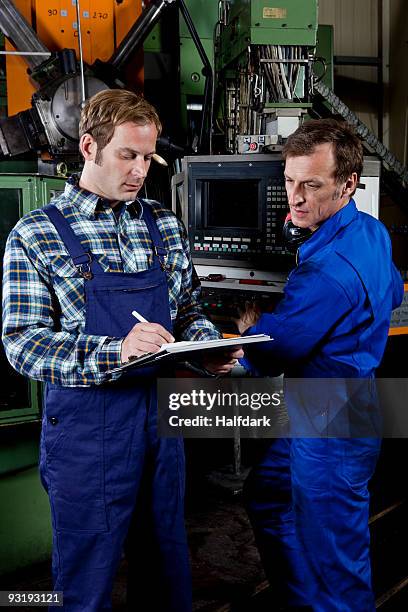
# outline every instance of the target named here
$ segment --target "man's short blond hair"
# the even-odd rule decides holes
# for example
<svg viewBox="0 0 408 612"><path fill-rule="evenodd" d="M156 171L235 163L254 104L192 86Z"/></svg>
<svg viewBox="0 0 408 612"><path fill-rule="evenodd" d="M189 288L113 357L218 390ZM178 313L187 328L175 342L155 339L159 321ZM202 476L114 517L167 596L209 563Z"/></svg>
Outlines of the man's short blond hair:
<svg viewBox="0 0 408 612"><path fill-rule="evenodd" d="M131 122L140 125L154 124L157 129L159 136L162 128L161 123L155 108L140 95L127 90L115 89L108 89L99 92L87 100L82 110L79 126L79 137L87 133L91 135L97 143L99 155L112 138L116 127L127 122Z"/></svg>

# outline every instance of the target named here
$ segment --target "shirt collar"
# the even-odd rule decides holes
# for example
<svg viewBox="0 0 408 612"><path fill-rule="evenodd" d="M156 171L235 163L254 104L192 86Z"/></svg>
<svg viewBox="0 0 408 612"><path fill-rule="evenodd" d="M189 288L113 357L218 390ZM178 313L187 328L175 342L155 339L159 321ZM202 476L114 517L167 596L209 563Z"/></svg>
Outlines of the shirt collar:
<svg viewBox="0 0 408 612"><path fill-rule="evenodd" d="M300 263L313 255L333 240L336 234L353 221L357 217L358 213L355 202L352 198L348 204L335 213L335 214L327 219L308 239L305 243L300 246L298 250L298 262Z"/></svg>
<svg viewBox="0 0 408 612"><path fill-rule="evenodd" d="M110 209L110 202L96 194L89 191L79 186L79 181L80 177L77 173L68 178L65 187L64 193L67 199L87 218L93 220L97 218L99 212L109 207ZM124 208L126 208L132 218L140 218L142 214L143 208L141 201L137 199L124 202Z"/></svg>

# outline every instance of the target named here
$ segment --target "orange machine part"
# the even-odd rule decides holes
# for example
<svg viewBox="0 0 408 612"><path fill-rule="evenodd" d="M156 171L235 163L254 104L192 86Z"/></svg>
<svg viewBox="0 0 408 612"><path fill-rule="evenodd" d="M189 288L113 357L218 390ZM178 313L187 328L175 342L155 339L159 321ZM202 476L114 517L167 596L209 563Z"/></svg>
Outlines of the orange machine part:
<svg viewBox="0 0 408 612"><path fill-rule="evenodd" d="M90 65L97 59L104 61L108 60L142 11L142 0L124 0L119 4L114 0L80 0L82 45L84 61ZM68 48L75 49L79 58L79 51L76 6L74 0L14 0L16 7L33 26L42 42L52 51ZM30 107L32 94L35 89L27 75L27 65L22 58L7 56L7 76L8 116ZM132 67L133 80L142 90L143 82L143 52L141 49L136 55Z"/></svg>
<svg viewBox="0 0 408 612"><path fill-rule="evenodd" d="M32 94L34 93L35 89L31 82L27 73L27 64L21 56L6 56L7 93L8 117L15 114L30 107ZM31 24L32 4L31 0L13 0L16 7L29 23ZM6 39L5 51L16 51L15 47Z"/></svg>
<svg viewBox="0 0 408 612"><path fill-rule="evenodd" d="M404 327L403 326L399 327L391 327L389 331L389 335L404 335L408 334L408 327ZM408 283L404 283L404 292L408 294Z"/></svg>

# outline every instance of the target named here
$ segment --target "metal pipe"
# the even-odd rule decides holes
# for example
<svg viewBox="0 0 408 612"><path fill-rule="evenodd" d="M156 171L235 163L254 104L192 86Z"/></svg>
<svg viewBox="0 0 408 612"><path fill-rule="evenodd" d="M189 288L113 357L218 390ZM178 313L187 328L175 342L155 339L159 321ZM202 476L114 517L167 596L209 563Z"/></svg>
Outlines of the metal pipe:
<svg viewBox="0 0 408 612"><path fill-rule="evenodd" d="M18 51L0 51L0 55L4 55L25 56L41 56L50 57L52 53L48 52L42 52L24 51L26 52Z"/></svg>
<svg viewBox="0 0 408 612"><path fill-rule="evenodd" d="M13 45L20 51L30 53L24 57L26 62L31 69L33 69L45 60L40 56L33 55L32 51L40 53L50 52L45 45L41 42L36 33L31 26L19 12L10 0L0 0L0 29Z"/></svg>
<svg viewBox="0 0 408 612"><path fill-rule="evenodd" d="M296 60L282 58L284 59L268 59L262 58L261 60L260 58L260 63L265 63L270 64L268 63L289 64L308 64L310 60L304 59L305 60L299 59L294 59Z"/></svg>
<svg viewBox="0 0 408 612"><path fill-rule="evenodd" d="M213 70L197 32L187 8L183 0L178 0L179 7L185 22L204 66L205 83L202 120L200 130L198 145L198 152L207 152L210 148L209 143L213 135L207 133L207 142L204 144L205 133L207 125L210 126L209 116L212 111L211 106L211 102L213 82Z"/></svg>
<svg viewBox="0 0 408 612"><path fill-rule="evenodd" d="M164 8L175 0L154 0L150 4L140 15L119 46L108 61L108 63L118 70L126 63L129 57L138 46L142 44L144 40L159 19Z"/></svg>
<svg viewBox="0 0 408 612"><path fill-rule="evenodd" d="M81 95L82 93L81 107L84 105L86 98L85 84L84 71L83 52L82 43L81 24L80 5L80 0L76 0L77 29L78 32L79 50L80 76L81 76Z"/></svg>

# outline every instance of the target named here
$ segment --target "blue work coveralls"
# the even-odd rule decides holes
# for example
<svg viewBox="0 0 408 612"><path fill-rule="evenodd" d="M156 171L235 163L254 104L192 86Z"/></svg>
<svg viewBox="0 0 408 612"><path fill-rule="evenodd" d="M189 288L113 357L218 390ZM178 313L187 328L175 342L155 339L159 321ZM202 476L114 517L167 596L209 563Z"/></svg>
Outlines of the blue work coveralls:
<svg viewBox="0 0 408 612"><path fill-rule="evenodd" d="M191 578L184 522L184 456L182 438L157 438L156 368L149 367L115 381L89 387L63 387L52 384L46 384L40 459L40 474L50 499L53 531L53 574L55 591L63 591L64 601L63 609L69 612L98 612L111 609L111 594L114 577L120 561L126 536L136 507L136 533L142 534L143 548L140 541L129 542L133 557L141 557L137 567L143 575L132 576L132 582L138 585L140 609L146 610L144 602L151 600L151 609L169 612L191 612ZM95 259L84 250L64 216L52 205L44 209L55 226L74 262L85 275L86 309L85 333L115 337L125 337L135 324L131 312L135 309L151 320L171 331L172 327L170 315L167 282L163 262L165 252L161 237L149 207L144 207L144 216L154 247L153 265L148 269L137 273L105 273ZM146 578L154 576L154 588L149 591Z"/></svg>
<svg viewBox="0 0 408 612"><path fill-rule="evenodd" d="M285 604L321 612L373 612L375 607L371 586L368 519L369 505L368 482L374 471L380 447L380 437L357 437L347 433L342 437L331 437L342 407L341 402L328 410L328 393L316 379L335 378L337 394L350 379L366 379L368 387L385 349L392 309L401 303L403 295L402 279L392 262L389 234L381 223L367 214L358 211L352 199L346 206L324 222L299 249L297 266L289 276L283 299L272 314L263 314L247 334L269 333L274 341L246 350L245 364L257 375L276 375L283 372L288 383L290 377L303 380L304 389L303 401L296 403L296 392L290 392L287 401L292 437L274 440L261 462L249 475L245 489L247 507L268 578ZM354 402L353 409L364 422L370 402Z"/></svg>

